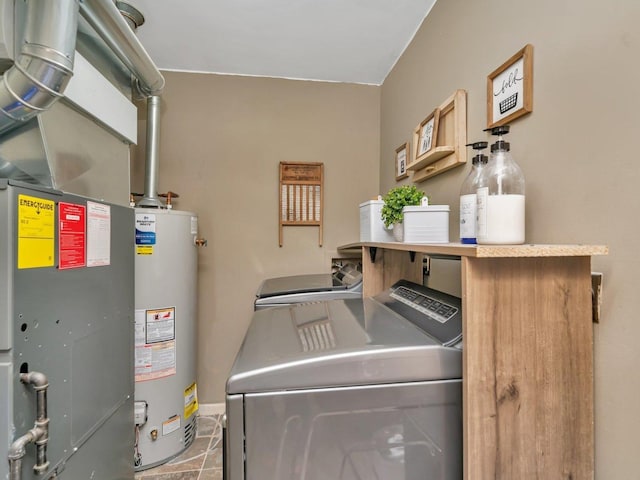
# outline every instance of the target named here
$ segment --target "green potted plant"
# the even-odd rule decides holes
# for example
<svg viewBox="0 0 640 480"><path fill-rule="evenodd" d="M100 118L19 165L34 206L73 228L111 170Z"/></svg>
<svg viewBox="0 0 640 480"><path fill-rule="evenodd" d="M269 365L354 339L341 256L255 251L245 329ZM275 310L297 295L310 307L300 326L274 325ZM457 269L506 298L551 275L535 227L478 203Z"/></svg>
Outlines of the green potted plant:
<svg viewBox="0 0 640 480"><path fill-rule="evenodd" d="M381 210L381 218L387 228L393 227L395 237L397 241L403 241L403 229L402 225L403 217L403 208L406 206L416 206L421 204L421 200L426 194L413 185L403 185L391 189L383 198L384 204Z"/></svg>

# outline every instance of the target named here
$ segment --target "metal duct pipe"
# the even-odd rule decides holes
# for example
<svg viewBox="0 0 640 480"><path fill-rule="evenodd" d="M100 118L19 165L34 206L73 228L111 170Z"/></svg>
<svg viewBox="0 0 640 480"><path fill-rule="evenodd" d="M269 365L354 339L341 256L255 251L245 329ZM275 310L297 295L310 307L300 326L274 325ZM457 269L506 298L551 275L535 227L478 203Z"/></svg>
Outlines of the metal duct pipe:
<svg viewBox="0 0 640 480"><path fill-rule="evenodd" d="M135 32L137 28L145 23L145 19L141 12L131 5L123 1L116 1L115 3L120 13L123 17L131 29Z"/></svg>
<svg viewBox="0 0 640 480"><path fill-rule="evenodd" d="M134 31L123 17L113 0L81 0L80 11L82 15L136 78L138 89L142 95L147 96L147 142L145 172L145 189L143 198L138 202L138 206L156 208L162 207L162 202L158 199L157 186L158 182L160 99L159 95L164 87L164 78L159 71L135 35Z"/></svg>
<svg viewBox="0 0 640 480"><path fill-rule="evenodd" d="M160 94L164 86L164 79L159 71L121 14L112 0L80 0L80 13L94 29L136 78L137 83L140 93L147 97Z"/></svg>
<svg viewBox="0 0 640 480"><path fill-rule="evenodd" d="M158 196L159 156L160 124L160 115L161 99L157 96L150 96L147 100L146 160L145 167L145 182L144 195L136 206L143 207L159 208L163 206Z"/></svg>
<svg viewBox="0 0 640 480"><path fill-rule="evenodd" d="M48 1L26 0L26 10L25 41L13 66L3 75L0 84L0 135L17 127L48 108L61 97L73 73L73 65L75 49L78 9L78 0L66 0Z"/></svg>

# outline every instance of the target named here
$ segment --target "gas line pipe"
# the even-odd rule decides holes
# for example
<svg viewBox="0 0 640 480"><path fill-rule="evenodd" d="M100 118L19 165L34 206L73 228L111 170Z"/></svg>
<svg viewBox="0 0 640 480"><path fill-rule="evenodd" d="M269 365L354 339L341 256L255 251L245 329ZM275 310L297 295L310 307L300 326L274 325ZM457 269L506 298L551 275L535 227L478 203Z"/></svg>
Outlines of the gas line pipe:
<svg viewBox="0 0 640 480"><path fill-rule="evenodd" d="M26 454L26 446L31 443L36 444L36 463L33 468L36 474L41 475L45 473L49 466L49 462L47 459L47 446L49 435L49 419L47 415L47 391L49 384L47 378L43 373L33 371L26 373L20 373L20 381L24 384L33 386L36 393L36 420L33 428L17 439L11 445L8 452L8 458L10 466L10 473L9 480L21 480L23 458Z"/></svg>

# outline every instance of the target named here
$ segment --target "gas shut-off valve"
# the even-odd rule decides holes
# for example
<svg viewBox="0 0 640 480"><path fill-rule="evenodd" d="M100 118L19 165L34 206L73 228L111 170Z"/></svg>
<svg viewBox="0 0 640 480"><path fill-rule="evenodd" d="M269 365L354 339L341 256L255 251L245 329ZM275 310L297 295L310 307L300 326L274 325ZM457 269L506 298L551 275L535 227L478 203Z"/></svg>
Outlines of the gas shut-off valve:
<svg viewBox="0 0 640 480"><path fill-rule="evenodd" d="M148 405L146 401L135 401L134 406L134 417L135 425L139 427L143 425L147 422L148 417L147 412Z"/></svg>

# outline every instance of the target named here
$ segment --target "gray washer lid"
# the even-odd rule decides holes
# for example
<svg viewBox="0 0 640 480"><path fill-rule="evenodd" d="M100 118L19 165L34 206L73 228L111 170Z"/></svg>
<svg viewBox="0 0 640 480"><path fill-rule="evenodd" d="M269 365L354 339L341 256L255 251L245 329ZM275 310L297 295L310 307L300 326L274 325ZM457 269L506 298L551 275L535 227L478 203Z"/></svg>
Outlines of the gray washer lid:
<svg viewBox="0 0 640 480"><path fill-rule="evenodd" d="M327 273L325 274L311 274L271 278L263 281L258 290L256 297L263 298L285 294L306 292L327 291L338 289L345 289L346 285L335 285L331 274Z"/></svg>
<svg viewBox="0 0 640 480"><path fill-rule="evenodd" d="M262 310L255 313L227 381L227 394L377 384L417 381L426 381L462 378L462 352L458 349L446 347L409 321L373 299L338 300Z"/></svg>

